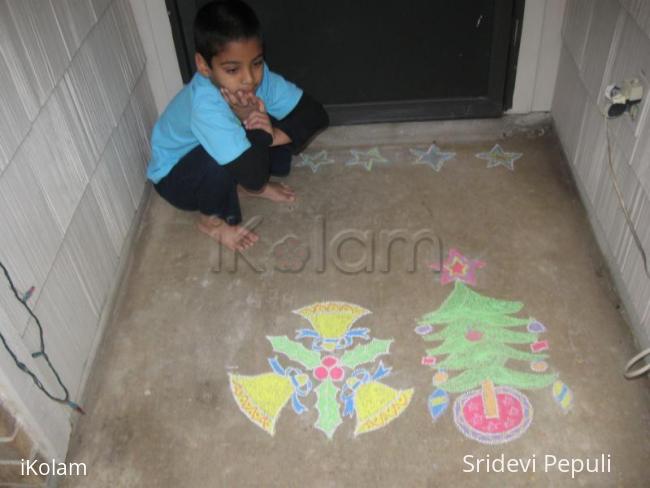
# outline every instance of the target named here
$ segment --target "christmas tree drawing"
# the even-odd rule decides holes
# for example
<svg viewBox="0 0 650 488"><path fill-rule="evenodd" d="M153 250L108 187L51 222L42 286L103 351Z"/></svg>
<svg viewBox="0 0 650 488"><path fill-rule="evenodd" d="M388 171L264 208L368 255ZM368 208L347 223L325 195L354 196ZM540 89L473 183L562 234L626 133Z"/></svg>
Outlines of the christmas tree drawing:
<svg viewBox="0 0 650 488"><path fill-rule="evenodd" d="M429 398L429 409L434 421L448 408L450 394L461 394L454 403L454 419L460 431L472 439L485 443L501 443L515 439L524 433L532 421L533 410L529 400L520 390L534 390L552 385L553 396L563 409L568 410L572 400L571 392L553 373L549 373L547 360L548 341L538 338L547 329L543 324L532 318L520 318L515 315L523 309L523 303L486 297L472 290L467 284L475 283L474 271L485 263L467 259L456 250L452 250L441 271L441 282L454 282L454 290L437 310L423 316L416 331L425 341L436 342L435 346L427 350L427 355L421 362L436 369L433 379L436 389ZM522 365L528 365L527 371L522 371Z"/></svg>

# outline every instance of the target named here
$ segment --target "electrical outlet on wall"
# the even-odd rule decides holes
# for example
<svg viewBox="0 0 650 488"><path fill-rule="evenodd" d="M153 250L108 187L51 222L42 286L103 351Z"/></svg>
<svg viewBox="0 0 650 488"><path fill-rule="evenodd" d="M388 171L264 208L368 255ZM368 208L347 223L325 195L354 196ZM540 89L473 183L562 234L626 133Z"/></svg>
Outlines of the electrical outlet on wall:
<svg viewBox="0 0 650 488"><path fill-rule="evenodd" d="M608 118L624 118L619 123L619 127L627 132L629 137L636 139L640 136L641 131L647 115L649 105L645 101L647 91L649 86L648 79L646 72L642 69L638 76L629 78L609 85L605 88L603 104L600 111Z"/></svg>
<svg viewBox="0 0 650 488"><path fill-rule="evenodd" d="M639 78L629 78L620 83L611 84L606 87L604 92L605 102L604 110L609 118L614 118L622 115L627 112L634 121L638 114L638 106L643 99L644 85Z"/></svg>

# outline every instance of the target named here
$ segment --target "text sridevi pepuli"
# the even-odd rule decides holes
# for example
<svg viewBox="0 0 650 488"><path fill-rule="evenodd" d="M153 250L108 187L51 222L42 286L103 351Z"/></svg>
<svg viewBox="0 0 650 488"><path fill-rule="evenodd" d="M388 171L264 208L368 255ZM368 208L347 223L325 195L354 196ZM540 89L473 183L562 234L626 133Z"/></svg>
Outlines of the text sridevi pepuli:
<svg viewBox="0 0 650 488"><path fill-rule="evenodd" d="M507 458L503 453L498 456L491 456L479 457L467 454L463 458L463 473L516 473L557 472L570 474L571 478L575 479L576 475L582 473L611 473L611 455L603 453L596 457L576 458L565 458L550 454L546 454L538 459L536 454L525 458Z"/></svg>

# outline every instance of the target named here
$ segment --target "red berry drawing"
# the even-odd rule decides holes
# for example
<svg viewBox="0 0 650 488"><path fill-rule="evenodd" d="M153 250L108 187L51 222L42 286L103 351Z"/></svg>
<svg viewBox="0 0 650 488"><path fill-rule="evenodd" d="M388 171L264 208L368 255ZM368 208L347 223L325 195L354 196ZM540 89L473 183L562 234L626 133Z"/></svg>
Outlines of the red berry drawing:
<svg viewBox="0 0 650 488"><path fill-rule="evenodd" d="M330 372L330 377L331 377L333 381L339 381L343 378L344 374L344 372L342 368L338 367L334 367Z"/></svg>
<svg viewBox="0 0 650 488"><path fill-rule="evenodd" d="M345 375L343 368L339 367L339 359L334 356L326 356L321 361L321 365L315 368L313 372L315 378L321 381L325 381L328 377L333 381L339 381L343 379Z"/></svg>
<svg viewBox="0 0 650 488"><path fill-rule="evenodd" d="M325 380L328 376L328 374L329 374L327 369L321 366L318 366L314 371L314 375L317 379L321 381Z"/></svg>
<svg viewBox="0 0 650 488"><path fill-rule="evenodd" d="M326 368L330 368L337 364L338 363L338 359L336 357L332 356L328 356L322 359L322 365L326 367Z"/></svg>

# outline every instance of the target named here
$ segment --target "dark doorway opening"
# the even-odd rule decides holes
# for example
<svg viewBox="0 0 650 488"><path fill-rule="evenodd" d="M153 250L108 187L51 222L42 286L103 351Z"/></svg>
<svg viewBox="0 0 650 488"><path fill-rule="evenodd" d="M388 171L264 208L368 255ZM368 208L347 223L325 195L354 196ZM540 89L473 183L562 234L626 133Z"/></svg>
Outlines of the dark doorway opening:
<svg viewBox="0 0 650 488"><path fill-rule="evenodd" d="M413 0L401 3L385 0L325 1L285 0L248 0L262 22L266 44L265 55L270 68L299 85L326 105L333 124L340 124L437 119L499 117L511 106L525 0ZM192 24L196 11L209 0L166 0L183 80L188 82L195 70L193 55Z"/></svg>

